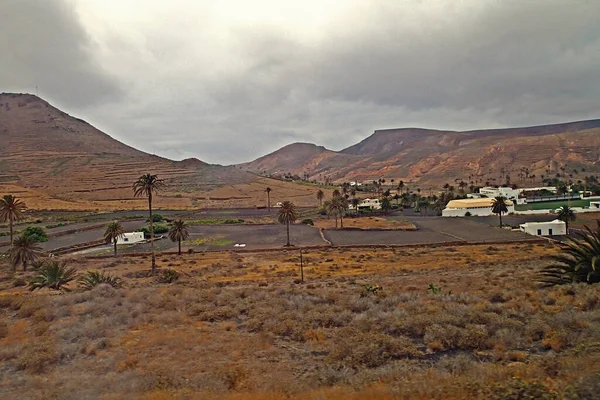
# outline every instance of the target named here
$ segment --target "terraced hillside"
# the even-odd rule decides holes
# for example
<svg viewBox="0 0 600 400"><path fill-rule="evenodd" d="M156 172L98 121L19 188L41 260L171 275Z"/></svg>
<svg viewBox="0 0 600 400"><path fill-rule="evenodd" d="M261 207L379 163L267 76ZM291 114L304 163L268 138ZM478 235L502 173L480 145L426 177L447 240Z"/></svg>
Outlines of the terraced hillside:
<svg viewBox="0 0 600 400"><path fill-rule="evenodd" d="M368 181L384 177L427 185L437 185L461 179L476 184L503 183L508 174L513 182L525 181L532 184L539 183L543 176L552 176L563 170L576 170L596 174L600 173L600 119L570 123L532 127L458 132L409 128L401 129L380 130L357 144L337 152L313 145L315 150L312 155L303 150L310 144L293 144L249 163L241 164L243 168L250 171L277 174L289 172L300 175L306 173L313 179L319 180L326 175L337 181ZM519 177L526 168L527 172L523 178Z"/></svg>
<svg viewBox="0 0 600 400"><path fill-rule="evenodd" d="M0 193L10 192L27 199L30 207L43 208L104 209L145 207L143 200L133 198L131 187L136 178L145 173L154 173L166 181L166 189L156 205L168 207L255 205L263 203L264 187L271 185L280 185L280 181L266 180L232 166L228 167L207 164L197 159L190 159L177 162L139 151L116 140L82 120L64 113L38 97L26 94L0 94L0 189ZM285 183L281 189L282 194L296 195L300 204L305 199L314 202L314 188ZM220 188L239 185L253 188L253 193L246 193L230 196L218 194ZM217 196L210 195L217 190Z"/></svg>

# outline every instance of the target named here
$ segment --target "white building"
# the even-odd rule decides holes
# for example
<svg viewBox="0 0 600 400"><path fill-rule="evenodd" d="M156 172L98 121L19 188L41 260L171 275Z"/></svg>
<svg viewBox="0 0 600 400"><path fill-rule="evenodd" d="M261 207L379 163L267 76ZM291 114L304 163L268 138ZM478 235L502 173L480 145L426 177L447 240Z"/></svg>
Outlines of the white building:
<svg viewBox="0 0 600 400"><path fill-rule="evenodd" d="M358 209L372 209L377 210L381 209L381 204L379 199L372 199L366 198L368 199L361 199L360 203L358 205ZM356 209L350 203L349 208L350 209Z"/></svg>
<svg viewBox="0 0 600 400"><path fill-rule="evenodd" d="M523 190L521 189L513 189L510 187L500 187L496 188L492 187L484 187L479 189L479 194L485 196L489 198L500 197L500 196L512 201L518 204L526 204L526 198L519 199L519 196Z"/></svg>
<svg viewBox="0 0 600 400"><path fill-rule="evenodd" d="M362 183L353 181L354 182L350 182L350 186L355 186L357 187L362 186Z"/></svg>
<svg viewBox="0 0 600 400"><path fill-rule="evenodd" d="M492 212L493 198L480 198L478 199L465 199L451 200L442 212L442 216L447 217L463 217L468 213L473 216L489 216L495 214ZM510 200L505 200L508 211L507 213L514 213L514 203Z"/></svg>
<svg viewBox="0 0 600 400"><path fill-rule="evenodd" d="M119 245L128 244L132 244L140 242L145 240L143 232L127 232L129 233L125 233L118 238L117 243Z"/></svg>
<svg viewBox="0 0 600 400"><path fill-rule="evenodd" d="M519 225L521 231L530 234L530 235L541 236L566 235L566 223L557 219L552 221L546 222L530 222Z"/></svg>
<svg viewBox="0 0 600 400"><path fill-rule="evenodd" d="M590 202L590 209L600 209L600 201L596 201L598 202Z"/></svg>

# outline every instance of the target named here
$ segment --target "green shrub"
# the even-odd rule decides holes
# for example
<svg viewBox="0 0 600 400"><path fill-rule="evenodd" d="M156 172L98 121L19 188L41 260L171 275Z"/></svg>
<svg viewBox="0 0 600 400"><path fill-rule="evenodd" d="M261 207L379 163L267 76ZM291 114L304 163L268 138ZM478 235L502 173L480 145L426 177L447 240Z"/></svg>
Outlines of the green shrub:
<svg viewBox="0 0 600 400"><path fill-rule="evenodd" d="M164 221L164 217L160 214L153 214L152 219L154 223L156 223ZM149 219L147 219L146 222L149 222Z"/></svg>
<svg viewBox="0 0 600 400"><path fill-rule="evenodd" d="M154 234L156 235L166 233L170 230L168 227L164 225L155 225L154 228ZM146 226L137 230L139 232L143 232L146 239L150 238L150 231L149 227Z"/></svg>
<svg viewBox="0 0 600 400"><path fill-rule="evenodd" d="M313 226L314 226L314 221L312 219L308 218L302 220L302 224Z"/></svg>
<svg viewBox="0 0 600 400"><path fill-rule="evenodd" d="M25 229L25 231L23 231L22 236L31 238L34 242L44 242L48 241L48 237L44 230L40 227L30 226Z"/></svg>
<svg viewBox="0 0 600 400"><path fill-rule="evenodd" d="M171 269L167 269L161 271L157 279L159 283L172 283L179 279L180 275L177 271Z"/></svg>
<svg viewBox="0 0 600 400"><path fill-rule="evenodd" d="M90 271L84 276L79 279L79 286L85 290L91 290L96 286L100 284L107 284L115 288L119 288L122 283L121 279L104 272Z"/></svg>

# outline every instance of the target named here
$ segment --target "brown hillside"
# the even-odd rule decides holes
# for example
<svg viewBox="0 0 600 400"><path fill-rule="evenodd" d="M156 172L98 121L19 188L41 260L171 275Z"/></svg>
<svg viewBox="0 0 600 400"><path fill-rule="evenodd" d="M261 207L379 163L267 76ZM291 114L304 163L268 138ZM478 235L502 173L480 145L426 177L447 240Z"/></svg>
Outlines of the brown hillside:
<svg viewBox="0 0 600 400"><path fill-rule="evenodd" d="M319 154L308 158L306 154L296 155L288 148L286 152L286 168L290 172L299 174L305 172L318 181L324 173L338 181L367 181L384 177L433 186L460 179L476 184L503 183L506 175L511 175L512 182L522 183L518 177L522 169L527 168L534 179L527 179L527 183L538 184L542 176L553 176L561 167L571 170L586 170L590 173L600 173L600 119L570 123L520 128L469 131L461 132L420 129L415 128L380 130L357 144L339 152L327 151L326 158ZM282 173L278 163L272 160L278 151L259 159L262 170L256 168L256 161L241 165L246 169L257 172Z"/></svg>
<svg viewBox="0 0 600 400"><path fill-rule="evenodd" d="M136 178L145 173L154 173L166 181L166 188L156 205L166 207L218 206L242 205L247 206L262 205L264 196L244 193L229 197L225 195L214 200L210 193L223 187L241 185L246 188L253 187L253 193L270 184L280 185L278 181L267 181L232 166L228 167L207 164L197 159L189 159L178 162L139 151L116 140L82 120L66 114L36 96L25 94L0 94L0 190L0 194L21 192L27 196L30 207L87 209L142 208L145 204L143 200L133 198L131 187ZM296 195L300 205L303 198L314 202L314 189L286 183L280 189L281 195L290 194Z"/></svg>

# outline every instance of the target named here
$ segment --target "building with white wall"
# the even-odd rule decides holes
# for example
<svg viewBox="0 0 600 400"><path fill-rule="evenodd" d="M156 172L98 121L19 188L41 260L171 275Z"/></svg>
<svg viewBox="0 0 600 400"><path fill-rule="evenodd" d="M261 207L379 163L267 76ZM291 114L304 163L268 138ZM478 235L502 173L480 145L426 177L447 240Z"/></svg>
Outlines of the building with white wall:
<svg viewBox="0 0 600 400"><path fill-rule="evenodd" d="M492 207L494 199L492 198L480 198L476 199L465 199L451 200L442 212L442 216L447 217L461 217L466 216L467 213L472 216L486 216L495 215L492 211ZM510 200L505 200L508 211L507 213L514 213L514 203Z"/></svg>
<svg viewBox="0 0 600 400"><path fill-rule="evenodd" d="M143 232L128 232L118 237L117 241L117 245L130 244L132 244L140 242L145 240Z"/></svg>
<svg viewBox="0 0 600 400"><path fill-rule="evenodd" d="M530 222L519 225L520 230L531 235L540 236L566 235L566 223L557 219L552 221L546 222Z"/></svg>
<svg viewBox="0 0 600 400"><path fill-rule="evenodd" d="M367 198L365 199L361 199L359 204L358 205L358 209L368 209L377 210L381 209L381 204L379 199L373 199ZM349 204L349 209L355 209L354 205Z"/></svg>
<svg viewBox="0 0 600 400"><path fill-rule="evenodd" d="M590 202L590 209L600 209L600 201L595 201L597 202Z"/></svg>
<svg viewBox="0 0 600 400"><path fill-rule="evenodd" d="M510 200L517 204L525 204L527 199L523 198L519 198L519 196L523 191L523 189L513 189L510 187L497 187L499 188L491 187L484 187L479 189L480 196L485 196L489 198L500 197Z"/></svg>

